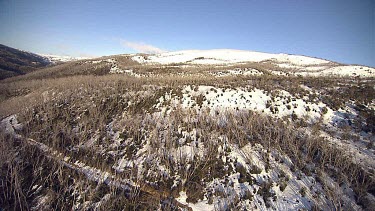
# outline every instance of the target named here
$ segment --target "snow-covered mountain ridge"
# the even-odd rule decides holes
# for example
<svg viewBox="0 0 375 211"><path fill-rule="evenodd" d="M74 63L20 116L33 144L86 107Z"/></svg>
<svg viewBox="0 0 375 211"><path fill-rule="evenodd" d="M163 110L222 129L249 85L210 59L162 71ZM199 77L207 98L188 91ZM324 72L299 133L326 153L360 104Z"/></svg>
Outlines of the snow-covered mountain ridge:
<svg viewBox="0 0 375 211"><path fill-rule="evenodd" d="M329 61L321 59L314 58L303 56L283 54L276 54L266 53L251 51L237 50L227 49L213 49L211 50L188 50L172 52L163 53L149 56L145 62L151 62L164 64L177 63L182 63L207 64L224 64L244 62L259 62L263 61L270 60L276 61L284 63L290 63L294 65L311 65L324 64L329 63Z"/></svg>
<svg viewBox="0 0 375 211"><path fill-rule="evenodd" d="M371 77L375 77L375 69L368 67L356 65L345 65L322 59L298 55L264 53L251 51L224 49L215 49L211 50L188 50L163 53L152 55L138 55L132 56L133 60L142 64L157 64L170 65L175 64L198 65L229 65L253 62L269 63L273 64L276 68L270 71L275 74L280 75L315 76L327 76L331 75L336 76L350 76Z"/></svg>
<svg viewBox="0 0 375 211"><path fill-rule="evenodd" d="M71 61L75 61L87 59L89 59L92 57L81 57L65 56L60 55L44 54L37 54L43 57L47 60L52 63L65 62Z"/></svg>

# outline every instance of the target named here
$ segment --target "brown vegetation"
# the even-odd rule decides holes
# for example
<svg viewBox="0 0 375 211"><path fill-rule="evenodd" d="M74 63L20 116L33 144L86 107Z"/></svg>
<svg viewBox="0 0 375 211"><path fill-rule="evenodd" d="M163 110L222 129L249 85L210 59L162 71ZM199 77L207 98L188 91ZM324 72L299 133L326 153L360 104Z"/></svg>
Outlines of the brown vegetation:
<svg viewBox="0 0 375 211"><path fill-rule="evenodd" d="M266 172L273 168L269 160L271 153L290 158L293 164L290 168L299 174L318 176L318 172L331 177L339 184L346 183L354 190L358 202L363 204L368 193L375 193L374 171L356 162L349 150L337 146L318 135L309 135L301 132L306 125L269 117L250 111L222 111L213 115L204 109L198 110L175 107L170 114L153 115L159 111L155 105L166 92L181 97L183 85L211 85L224 88L233 87L259 88L271 92L279 88L288 91L295 97L309 96L313 102L321 100L334 109L341 107L350 100L358 102L358 109L366 120L366 126L373 130L373 112L360 106L370 104L375 92L371 87L373 80L349 82L345 79L286 77L269 75L266 71L272 67L267 64L244 64L243 67L255 68L266 73L260 76L231 76L218 78L206 73L179 76L176 72L187 71L180 67L138 66L124 58L117 58L123 68L131 66L139 73L153 73L159 76L139 78L125 75L108 75L108 65L70 63L45 69L31 74L2 81L0 85L0 118L16 113L24 128L18 132L23 138L16 139L3 131L0 142L1 192L0 202L5 209L27 210L36 206L40 196L46 196L47 201L41 209L71 209L75 205L90 202L101 209L117 210L121 208L137 210L156 209L160 206L167 210L182 206L172 199L182 191L186 192L188 202L194 203L214 195L226 195L225 191L212 193L205 186L216 178L224 180L231 174L239 172L239 183L256 183L250 174L260 174L263 170L249 159L246 165L225 159L230 153L231 147L218 151L219 146L234 146L241 148L248 145L261 145L265 151L262 155ZM123 189L88 179L86 175L59 162L68 156L70 164L78 162L112 175L121 180L132 180L137 186ZM192 156L171 154L184 144L179 142L182 138L193 147L198 141L203 144L202 155L195 151ZM274 198L272 181L263 181L258 192L269 206ZM134 165L119 171L114 168L123 157L134 163L141 155L145 158L142 172ZM336 208L341 206L334 188L327 188L326 193ZM280 191L287 189L289 178L280 172ZM46 153L35 145L27 144L30 139L52 150ZM309 93L300 86L305 85L321 93ZM246 191L241 198L253 199L252 193ZM143 154L139 150L147 145L152 147ZM203 96L197 96L197 102L202 106L204 100ZM191 132L195 129L195 136L183 134L181 130ZM171 173L167 175L159 170L161 165ZM299 193L303 196L308 195L308 190L302 188ZM34 185L41 186L41 192L37 192ZM116 145L113 136L119 134ZM326 185L321 179L322 186Z"/></svg>

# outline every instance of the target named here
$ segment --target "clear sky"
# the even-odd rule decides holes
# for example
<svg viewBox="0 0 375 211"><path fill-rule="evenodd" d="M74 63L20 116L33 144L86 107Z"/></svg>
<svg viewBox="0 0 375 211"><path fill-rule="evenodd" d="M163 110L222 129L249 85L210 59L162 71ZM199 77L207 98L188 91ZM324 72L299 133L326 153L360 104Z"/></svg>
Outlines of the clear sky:
<svg viewBox="0 0 375 211"><path fill-rule="evenodd" d="M274 53L283 53L304 55L327 59L348 64L360 64L375 67L375 0L217 0L148 0L121 1L117 0L0 0L0 43L13 47L38 53L79 56L95 56L126 53L170 51L190 49L238 49Z"/></svg>

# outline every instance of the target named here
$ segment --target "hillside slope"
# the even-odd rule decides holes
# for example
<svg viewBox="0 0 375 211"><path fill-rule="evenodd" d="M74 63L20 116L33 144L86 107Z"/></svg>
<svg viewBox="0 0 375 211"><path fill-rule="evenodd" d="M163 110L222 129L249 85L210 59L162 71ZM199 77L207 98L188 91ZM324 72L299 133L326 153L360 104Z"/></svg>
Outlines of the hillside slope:
<svg viewBox="0 0 375 211"><path fill-rule="evenodd" d="M263 53L259 52L225 49L215 49L213 50L191 50L171 52L164 53L153 55L142 55L134 56L132 59L140 63L149 64L176 65L180 64L191 65L210 65L223 66L250 63L260 63L272 65L274 67L268 70L273 74L280 75L311 76L348 76L371 77L375 77L375 69L373 68L362 66L345 65L321 59L298 55Z"/></svg>
<svg viewBox="0 0 375 211"><path fill-rule="evenodd" d="M375 203L375 83L373 68L338 64L319 59L297 56L225 50L175 52L153 55L138 54L110 56L64 63L0 81L0 193L0 209L11 210L231 210L373 210Z"/></svg>
<svg viewBox="0 0 375 211"><path fill-rule="evenodd" d="M45 67L49 65L50 63L45 57L35 54L23 51L6 46L0 44L0 80L5 78L24 74L29 73L39 68Z"/></svg>
<svg viewBox="0 0 375 211"><path fill-rule="evenodd" d="M183 63L187 62L199 64L224 64L244 62L257 62L269 60L271 61L288 62L297 65L305 65L326 64L330 62L326 60L319 59L303 56L280 54L263 53L259 52L239 50L225 49L214 49L212 50L190 50L171 52L164 53L153 55L148 57L147 62L155 62L164 64L177 63Z"/></svg>
<svg viewBox="0 0 375 211"><path fill-rule="evenodd" d="M346 65L321 59L298 55L278 54L263 53L257 52L239 50L223 49L216 49L212 50L191 50L171 52L156 54L126 54L91 58L45 55L39 55L22 52L28 55L32 55L44 62L43 64L36 62L31 62L32 65L42 66L48 64L54 64L50 67L44 68L29 75L14 80L19 80L23 78L36 79L42 79L76 75L101 75L111 73L118 73L142 77L152 77L161 73L178 74L184 74L194 69L195 72L208 73L218 76L263 74L280 76L331 77L353 77L370 78L375 77L375 68L357 65ZM25 63L17 62L19 69L32 70L36 70L33 67L29 68ZM0 59L13 61L11 54ZM12 66L14 63L4 62L4 65ZM10 75L13 76L18 74L16 72Z"/></svg>

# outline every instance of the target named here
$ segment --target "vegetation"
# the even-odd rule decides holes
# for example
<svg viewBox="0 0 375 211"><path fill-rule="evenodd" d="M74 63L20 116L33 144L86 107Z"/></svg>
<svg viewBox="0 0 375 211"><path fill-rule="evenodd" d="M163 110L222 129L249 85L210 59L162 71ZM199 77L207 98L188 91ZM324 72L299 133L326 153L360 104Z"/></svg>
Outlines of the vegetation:
<svg viewBox="0 0 375 211"><path fill-rule="evenodd" d="M38 55L22 51L2 45L0 43L0 80L7 78L32 72L39 68L45 67L51 64L46 60L42 57Z"/></svg>
<svg viewBox="0 0 375 211"><path fill-rule="evenodd" d="M145 77L136 77L124 74L108 74L112 66L108 63L73 62L43 69L26 75L3 80L0 85L0 116L4 118L15 113L23 128L13 127L17 136L2 128L0 140L0 193L1 208L8 210L50 209L149 210L161 209L170 210L189 206L177 199L186 193L186 203L198 203L206 200L220 209L237 209L248 206L254 208L263 204L268 208L276 205L278 188L282 193L296 187L296 193L313 201L307 209L346 208L339 198L343 193L340 185L345 185L353 190L358 206L370 209L372 205L369 197L374 194L375 184L373 167L357 160L347 145L334 144L327 136L321 136L321 131L351 142L351 136L345 136L339 126L336 133L322 123L325 113L336 111L353 101L359 114L350 126L349 131L364 131L371 135L374 131L374 112L370 106L375 95L373 79L363 80L352 80L345 78L317 78L270 75L268 70L275 67L270 63L255 63L241 64L237 68L256 68L264 75L215 77L211 72L221 70L209 66L187 68L137 64L125 56L115 58L122 69L131 68ZM326 106L319 112L323 115L312 123L296 115L284 118L279 118L250 110L236 109L225 109L213 111L203 105L208 104L205 93L192 97L198 107L185 108L172 99L182 99L186 94L182 90L189 85L194 88L202 85L225 89L261 89L275 97L267 103L266 109L272 109L275 114L280 112L274 104L280 90L285 90L291 94L287 100L291 103L304 97L311 102L323 102ZM304 186L294 186L290 181L298 182L297 178L304 179L313 177L317 188L310 191ZM241 186L245 187L239 194L234 189ZM328 198L318 197L318 190ZM313 91L306 91L302 86L310 87ZM306 107L305 111L312 111L312 107ZM291 111L293 106L285 107Z"/></svg>

